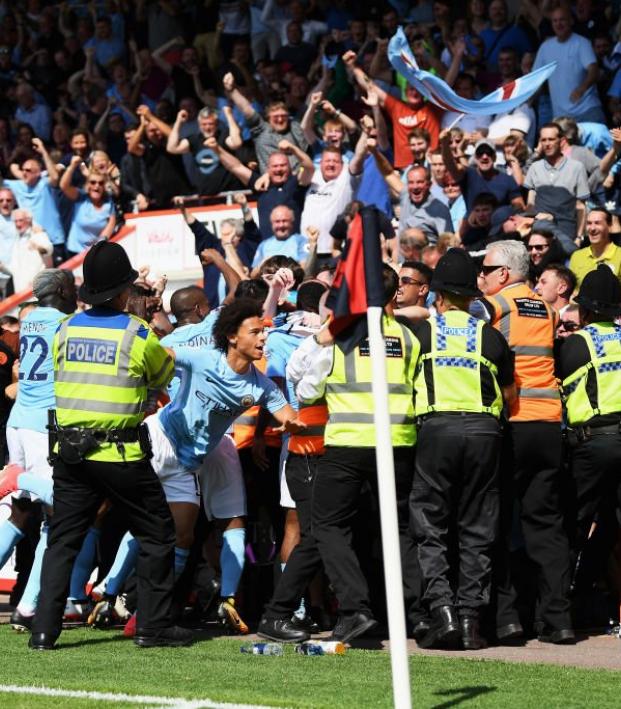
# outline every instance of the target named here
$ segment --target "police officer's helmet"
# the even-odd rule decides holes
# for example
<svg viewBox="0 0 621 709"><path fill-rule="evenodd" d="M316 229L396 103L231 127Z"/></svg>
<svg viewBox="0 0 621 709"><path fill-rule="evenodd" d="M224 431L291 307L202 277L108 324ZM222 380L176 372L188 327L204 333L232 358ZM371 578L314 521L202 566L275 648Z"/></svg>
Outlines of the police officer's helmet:
<svg viewBox="0 0 621 709"><path fill-rule="evenodd" d="M575 302L585 309L605 318L613 319L621 314L621 285L617 277L608 265L601 263L597 268L586 275L579 290L579 294L575 298Z"/></svg>
<svg viewBox="0 0 621 709"><path fill-rule="evenodd" d="M480 297L482 293L477 286L477 269L475 263L468 253L461 249L451 248L439 260L434 271L430 285L430 290L437 292L445 292L468 297Z"/></svg>
<svg viewBox="0 0 621 709"><path fill-rule="evenodd" d="M106 241L100 241L94 245L86 255L83 266L83 273L84 281L79 290L79 299L85 303L93 305L97 305L107 302L119 294L138 278L138 272L134 270L124 249L118 244Z"/></svg>

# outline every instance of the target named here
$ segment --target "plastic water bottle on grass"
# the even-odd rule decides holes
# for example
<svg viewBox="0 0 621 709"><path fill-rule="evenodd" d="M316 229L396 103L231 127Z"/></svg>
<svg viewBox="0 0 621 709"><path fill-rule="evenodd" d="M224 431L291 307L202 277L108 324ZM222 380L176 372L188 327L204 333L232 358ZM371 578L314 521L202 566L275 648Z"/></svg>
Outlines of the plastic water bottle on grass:
<svg viewBox="0 0 621 709"><path fill-rule="evenodd" d="M341 655L345 653L345 646L342 642L334 641L317 641L313 642L306 642L296 645L295 651L299 654L307 655L311 656L328 655L336 654Z"/></svg>
<svg viewBox="0 0 621 709"><path fill-rule="evenodd" d="M241 652L246 654L282 656L284 650L282 644L276 643L269 643L257 642L255 643L247 643L242 645L240 649Z"/></svg>

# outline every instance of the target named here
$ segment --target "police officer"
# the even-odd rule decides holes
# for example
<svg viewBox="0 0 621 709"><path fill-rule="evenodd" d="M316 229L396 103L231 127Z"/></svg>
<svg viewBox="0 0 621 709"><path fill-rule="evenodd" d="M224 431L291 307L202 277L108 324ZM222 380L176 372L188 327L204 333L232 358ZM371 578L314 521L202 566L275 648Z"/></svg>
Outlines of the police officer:
<svg viewBox="0 0 621 709"><path fill-rule="evenodd" d="M162 347L145 322L124 312L132 282L138 277L121 245L103 241L93 246L84 260L84 281L78 297L93 308L71 316L61 324L54 340L54 364L57 426L52 426L51 443L58 439L53 463L54 509L42 571L43 593L33 623L30 647L39 650L52 650L62 628L62 619L73 561L103 499L107 497L126 514L129 529L140 542L138 566L138 629L135 641L140 646L185 645L192 641L192 633L171 625L170 616L173 584L174 526L160 483L149 463L150 449L142 423L148 390L162 388L170 381L174 370L174 359L170 352Z"/></svg>
<svg viewBox="0 0 621 709"><path fill-rule="evenodd" d="M464 649L479 649L485 645L479 634L479 610L489 603L491 579L491 552L498 520L498 492L497 479L501 442L500 418L504 395L509 401L515 396L513 358L505 338L491 326L471 316L468 311L471 300L481 294L477 287L477 270L470 256L462 250L451 249L438 262L430 287L436 294L436 313L416 326L414 331L421 345L416 374L416 413L420 424L411 505L413 525L425 587L425 598L433 614L430 630L418 643L423 647L442 647L454 644L460 635ZM455 528L456 553L449 548L450 531ZM451 586L451 578L456 578L456 589Z"/></svg>
<svg viewBox="0 0 621 709"><path fill-rule="evenodd" d="M377 479L374 424L373 420L372 369L368 341L363 341L346 355L332 341L328 330L322 330L316 337L317 345L307 372L297 387L298 400L310 404L325 396L329 417L325 430L325 453L319 462L312 493L311 510L311 531L316 540L323 563L338 598L340 615L331 639L346 642L372 629L377 623L372 614L369 589L352 544L352 530L363 486L367 482L377 491ZM383 331L387 352L387 373L390 395L391 433L394 456L400 540L406 601L410 605L420 585L420 578L413 541L409 531L409 497L413 472L415 432L413 398L414 368L420 346L408 326L401 324L392 315L391 303L398 286L397 273L386 264L383 269L385 308Z"/></svg>
<svg viewBox="0 0 621 709"><path fill-rule="evenodd" d="M587 274L575 299L579 306L583 329L565 339L561 348L559 365L572 445L571 466L577 497L577 530L576 551L581 552L588 541L592 525L597 516L603 523L608 513L611 517L621 505L621 482L619 476L621 465L621 389L619 385L619 372L621 368L621 327L613 322L621 313L621 284L607 265L601 264L597 269ZM602 566L598 571L603 571L615 540L615 533L606 536L596 555ZM584 587L596 580L592 577L577 580L577 585ZM613 517L612 529L616 530Z"/></svg>
<svg viewBox="0 0 621 709"><path fill-rule="evenodd" d="M526 282L529 272L529 256L523 244L515 241L501 241L489 245L481 269L481 289L487 297L482 301L490 317L490 321L505 337L515 357L515 380L519 395L509 408L509 421L503 456L503 467L506 471L501 478L501 542L495 568L497 587L496 636L500 642L510 642L524 633L516 607L517 595L510 560L513 515L515 502L519 504L521 526L526 553L538 570L538 637L541 642L570 643L574 641L569 601L569 545L563 526L560 499L560 485L562 454L561 421L562 411L553 350L557 316L550 305L534 292Z"/></svg>

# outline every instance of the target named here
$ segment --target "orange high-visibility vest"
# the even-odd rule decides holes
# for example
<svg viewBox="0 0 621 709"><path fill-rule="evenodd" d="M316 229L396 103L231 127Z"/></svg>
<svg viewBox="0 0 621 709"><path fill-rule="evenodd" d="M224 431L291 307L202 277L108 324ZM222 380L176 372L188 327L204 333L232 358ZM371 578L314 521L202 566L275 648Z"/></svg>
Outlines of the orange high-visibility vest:
<svg viewBox="0 0 621 709"><path fill-rule="evenodd" d="M237 449L247 448L252 446L255 435L256 426L260 408L259 404L251 407L235 420L233 427L233 437ZM280 448L282 443L281 434L274 431L272 427L268 426L265 428L264 435L266 445L270 447ZM258 370L265 373L267 362L264 356L262 359L254 363Z"/></svg>
<svg viewBox="0 0 621 709"><path fill-rule="evenodd" d="M308 426L303 433L290 436L288 446L289 452L304 455L319 455L325 453L324 442L325 427L328 419L328 408L323 398L312 404L300 404L300 408L298 414L298 418Z"/></svg>
<svg viewBox="0 0 621 709"><path fill-rule="evenodd" d="M556 315L553 309L525 283L519 283L506 287L492 297L486 296L486 300L493 306L494 312L491 324L503 334L515 355L515 379L518 390L518 398L510 412L510 421L543 421L560 422L562 413L558 383L555 376L553 347L556 324Z"/></svg>

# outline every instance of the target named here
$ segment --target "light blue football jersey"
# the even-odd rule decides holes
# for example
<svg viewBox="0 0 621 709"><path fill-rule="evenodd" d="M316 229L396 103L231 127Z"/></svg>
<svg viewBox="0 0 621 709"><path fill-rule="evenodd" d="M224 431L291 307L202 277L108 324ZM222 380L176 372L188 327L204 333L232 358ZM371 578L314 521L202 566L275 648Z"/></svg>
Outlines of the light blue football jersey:
<svg viewBox="0 0 621 709"><path fill-rule="evenodd" d="M33 430L45 433L48 420L48 410L55 408L54 381L52 353L52 343L60 322L69 316L53 307L38 307L25 317L20 326L19 379L17 398L9 417L7 425L12 427Z"/></svg>
<svg viewBox="0 0 621 709"><path fill-rule="evenodd" d="M215 322L221 310L217 309L210 312L200 323L184 325L176 328L173 332L167 335L160 340L161 344L172 349L177 354L182 348L189 348L204 349L213 347L212 333ZM171 399L174 399L178 391L180 383L180 372L176 365L175 374L168 387L168 393Z"/></svg>
<svg viewBox="0 0 621 709"><path fill-rule="evenodd" d="M179 388L174 400L159 411L158 416L163 429L174 448L181 465L190 470L196 469L202 462L205 456L215 448L233 421L251 406L261 405L272 414L285 407L287 403L282 393L274 383L252 365L246 373L238 374L230 368L223 353L214 349L209 350L187 347L178 349L176 363L181 375Z"/></svg>

